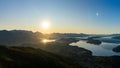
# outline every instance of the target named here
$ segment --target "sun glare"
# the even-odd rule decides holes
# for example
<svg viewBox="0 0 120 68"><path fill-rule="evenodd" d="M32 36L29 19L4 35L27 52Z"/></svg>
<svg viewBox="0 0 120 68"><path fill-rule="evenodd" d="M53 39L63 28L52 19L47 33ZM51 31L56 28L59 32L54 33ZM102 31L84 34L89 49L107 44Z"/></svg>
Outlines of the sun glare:
<svg viewBox="0 0 120 68"><path fill-rule="evenodd" d="M49 40L45 39L41 41L44 43L47 43L48 41Z"/></svg>
<svg viewBox="0 0 120 68"><path fill-rule="evenodd" d="M48 43L56 41L55 40L43 39L42 42L44 43Z"/></svg>
<svg viewBox="0 0 120 68"><path fill-rule="evenodd" d="M50 24L50 22L48 21L43 21L42 24L42 28L44 29L48 29Z"/></svg>

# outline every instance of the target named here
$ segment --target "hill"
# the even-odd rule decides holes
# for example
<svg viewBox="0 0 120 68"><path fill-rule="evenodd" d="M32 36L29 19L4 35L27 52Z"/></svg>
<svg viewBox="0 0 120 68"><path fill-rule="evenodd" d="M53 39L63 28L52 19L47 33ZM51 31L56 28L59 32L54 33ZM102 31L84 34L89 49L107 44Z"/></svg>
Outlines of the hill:
<svg viewBox="0 0 120 68"><path fill-rule="evenodd" d="M73 61L68 58L62 57L58 55L53 54L42 50L40 49L36 49L28 47L10 47L0 46L0 68L76 68L76 64L72 62Z"/></svg>

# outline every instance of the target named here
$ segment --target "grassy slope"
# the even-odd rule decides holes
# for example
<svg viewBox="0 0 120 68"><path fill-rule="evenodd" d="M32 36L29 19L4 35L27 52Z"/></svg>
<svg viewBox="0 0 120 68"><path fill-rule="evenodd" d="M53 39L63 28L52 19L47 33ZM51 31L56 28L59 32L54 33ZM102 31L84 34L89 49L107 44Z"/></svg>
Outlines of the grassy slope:
<svg viewBox="0 0 120 68"><path fill-rule="evenodd" d="M70 59L63 57L47 52L43 51L39 49L28 48L18 47L8 47L0 46L0 68L49 68L47 67L52 68L77 68L74 66L76 66Z"/></svg>

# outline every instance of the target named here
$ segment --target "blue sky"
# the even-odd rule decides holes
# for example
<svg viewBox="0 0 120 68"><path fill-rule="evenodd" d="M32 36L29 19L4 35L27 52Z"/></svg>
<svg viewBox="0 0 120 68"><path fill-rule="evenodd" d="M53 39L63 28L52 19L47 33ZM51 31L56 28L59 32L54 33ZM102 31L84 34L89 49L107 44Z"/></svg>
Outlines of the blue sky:
<svg viewBox="0 0 120 68"><path fill-rule="evenodd" d="M0 30L6 29L8 30L17 29L37 31L48 33L56 32L65 33L103 33L101 34L108 33L120 33L119 28L120 30L120 0L0 0ZM48 20L50 21L50 25L49 29L45 30L41 28L41 22L44 20ZM100 14L97 17L96 13Z"/></svg>

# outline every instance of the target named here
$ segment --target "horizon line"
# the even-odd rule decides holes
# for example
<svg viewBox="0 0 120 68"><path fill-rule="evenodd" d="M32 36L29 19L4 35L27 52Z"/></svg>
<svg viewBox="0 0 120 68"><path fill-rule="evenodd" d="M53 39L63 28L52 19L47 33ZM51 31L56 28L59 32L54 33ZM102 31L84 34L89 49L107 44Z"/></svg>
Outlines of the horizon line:
<svg viewBox="0 0 120 68"><path fill-rule="evenodd" d="M23 29L9 29L11 30L5 29L0 29L0 31L6 30L7 31L15 31L13 30L20 31L30 31L34 33L37 32L39 32L43 34L52 34L56 33L63 34L94 34L98 35L98 34L102 35L113 34L120 34L120 33L88 33L78 32L74 33L76 32L57 32L45 33L41 31L36 31Z"/></svg>

